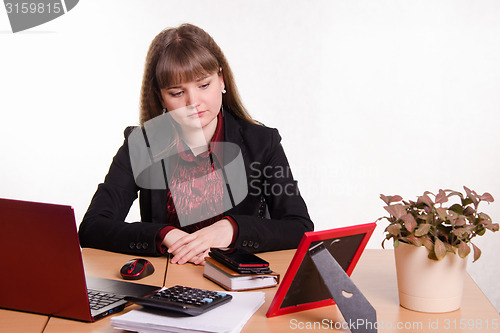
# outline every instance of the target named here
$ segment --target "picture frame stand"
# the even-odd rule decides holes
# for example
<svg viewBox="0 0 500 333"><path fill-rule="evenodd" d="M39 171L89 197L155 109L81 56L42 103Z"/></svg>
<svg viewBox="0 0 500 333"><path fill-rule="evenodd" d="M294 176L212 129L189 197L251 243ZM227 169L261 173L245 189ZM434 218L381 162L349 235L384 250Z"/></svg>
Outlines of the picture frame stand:
<svg viewBox="0 0 500 333"><path fill-rule="evenodd" d="M310 248L309 253L313 262L317 269L323 281L338 307L352 333L377 333L377 324L376 311L373 307L330 253L325 247L322 241L320 243Z"/></svg>

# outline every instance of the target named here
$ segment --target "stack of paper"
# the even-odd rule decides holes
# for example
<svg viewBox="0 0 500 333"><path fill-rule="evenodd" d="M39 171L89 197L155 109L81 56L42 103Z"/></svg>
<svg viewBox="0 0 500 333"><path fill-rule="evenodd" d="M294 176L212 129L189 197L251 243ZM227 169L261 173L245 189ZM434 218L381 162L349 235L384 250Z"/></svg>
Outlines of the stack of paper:
<svg viewBox="0 0 500 333"><path fill-rule="evenodd" d="M263 292L248 292L240 293L229 293L234 297L231 301L214 309L202 314L198 316L186 316L181 314L177 315L171 312L166 313L159 310L155 310L144 308L131 311L123 315L111 318L111 323L114 328L145 333L174 332L222 332L235 333L240 332L243 327L250 318L260 307L264 303L265 297Z"/></svg>

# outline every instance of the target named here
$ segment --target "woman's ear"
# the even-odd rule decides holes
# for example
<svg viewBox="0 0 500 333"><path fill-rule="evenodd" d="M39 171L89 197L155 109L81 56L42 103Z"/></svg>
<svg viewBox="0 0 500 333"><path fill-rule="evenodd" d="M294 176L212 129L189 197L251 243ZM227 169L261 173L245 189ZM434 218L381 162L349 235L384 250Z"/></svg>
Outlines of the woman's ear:
<svg viewBox="0 0 500 333"><path fill-rule="evenodd" d="M221 91L225 91L225 86L224 79L222 71L222 67L219 68L218 76L221 86Z"/></svg>

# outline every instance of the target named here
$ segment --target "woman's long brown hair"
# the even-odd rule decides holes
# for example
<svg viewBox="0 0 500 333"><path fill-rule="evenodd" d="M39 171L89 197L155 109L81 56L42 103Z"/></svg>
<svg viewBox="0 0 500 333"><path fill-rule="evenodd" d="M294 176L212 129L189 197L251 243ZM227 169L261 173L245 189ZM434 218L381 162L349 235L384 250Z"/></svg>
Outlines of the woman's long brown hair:
<svg viewBox="0 0 500 333"><path fill-rule="evenodd" d="M160 89L195 80L206 75L210 75L217 72L223 76L226 92L222 98L222 104L225 111L230 112L238 118L255 123L241 102L234 80L232 72L222 51L209 34L202 29L191 24L184 24L176 28L165 29L154 38L149 48L147 55L141 90L140 113L140 120L141 126L145 122L163 113Z"/></svg>

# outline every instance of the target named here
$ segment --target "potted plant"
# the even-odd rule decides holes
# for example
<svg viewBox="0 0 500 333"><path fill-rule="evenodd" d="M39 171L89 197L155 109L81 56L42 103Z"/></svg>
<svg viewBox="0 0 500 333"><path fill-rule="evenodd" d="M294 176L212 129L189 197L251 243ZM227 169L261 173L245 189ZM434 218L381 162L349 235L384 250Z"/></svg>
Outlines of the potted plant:
<svg viewBox="0 0 500 333"><path fill-rule="evenodd" d="M437 195L427 191L415 201L405 200L399 195L391 196L381 195L381 199L386 203L385 210L390 214L377 220L385 219L390 223L385 230L386 236L382 243L393 238L394 244L400 303L403 307L418 311L429 312L446 312L458 309L461 302L467 258L472 249L475 262L480 256L482 251L470 241L475 237L484 235L488 229L494 232L499 230L499 223L493 223L490 217L486 214L477 210L481 200L489 203L495 201L490 193L480 195L464 186L465 194L452 190L439 190Z"/></svg>

